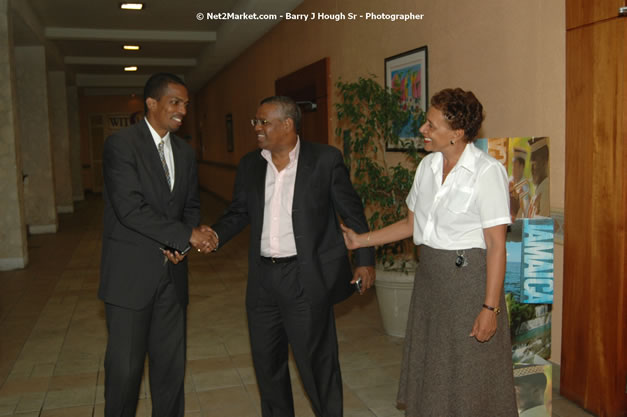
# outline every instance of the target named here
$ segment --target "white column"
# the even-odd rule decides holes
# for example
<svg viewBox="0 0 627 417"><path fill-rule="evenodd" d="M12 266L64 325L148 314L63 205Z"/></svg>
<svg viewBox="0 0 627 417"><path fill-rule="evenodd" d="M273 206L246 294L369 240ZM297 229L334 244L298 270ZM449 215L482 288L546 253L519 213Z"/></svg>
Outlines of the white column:
<svg viewBox="0 0 627 417"><path fill-rule="evenodd" d="M0 206L0 270L11 270L25 267L28 261L26 226L23 206L24 200L22 177L22 161L20 155L20 141L15 82L15 72L13 51L12 30L7 0L0 0L0 87L0 142Z"/></svg>

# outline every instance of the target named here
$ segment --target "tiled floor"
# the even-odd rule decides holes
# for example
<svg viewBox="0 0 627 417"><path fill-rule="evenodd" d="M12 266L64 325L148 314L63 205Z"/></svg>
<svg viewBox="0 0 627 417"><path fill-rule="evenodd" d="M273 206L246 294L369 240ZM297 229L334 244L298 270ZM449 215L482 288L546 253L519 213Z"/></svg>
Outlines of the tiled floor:
<svg viewBox="0 0 627 417"><path fill-rule="evenodd" d="M103 304L97 298L102 202L98 196L88 196L87 200L77 204L74 215L60 215L60 230L57 234L30 236L29 241L30 265L22 271L0 272L0 416L82 417L103 415L103 360L106 337ZM247 237L245 232L216 254L205 256L190 254L190 303L188 311L188 355L186 389L186 415L209 417L260 417L258 396L250 355L244 307ZM384 335L374 292L361 297L355 296L336 308L340 354L344 384L346 417L391 417L404 415L394 407L402 344L402 340ZM554 416L567 417L590 416L575 405L556 395L553 400ZM294 394L298 417L313 416L293 366ZM225 205L203 193L203 221L209 223L217 218ZM143 385L137 416L150 416L150 389Z"/></svg>

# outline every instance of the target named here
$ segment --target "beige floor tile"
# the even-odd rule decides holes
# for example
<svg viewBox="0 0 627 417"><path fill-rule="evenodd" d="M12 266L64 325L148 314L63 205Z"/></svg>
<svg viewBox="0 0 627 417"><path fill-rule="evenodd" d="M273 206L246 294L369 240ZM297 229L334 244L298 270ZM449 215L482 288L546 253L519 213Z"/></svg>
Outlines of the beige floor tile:
<svg viewBox="0 0 627 417"><path fill-rule="evenodd" d="M28 378L32 373L34 366L39 363L35 360L18 359L20 360L15 361L13 365L11 373L14 379L18 378L17 374L18 375L26 375Z"/></svg>
<svg viewBox="0 0 627 417"><path fill-rule="evenodd" d="M56 391L49 391L46 396L43 408L46 410L58 408L66 408L89 405L93 405L95 400L95 386Z"/></svg>
<svg viewBox="0 0 627 417"><path fill-rule="evenodd" d="M196 412L200 412L200 403L197 396L196 392L190 392L185 394L185 414L192 411Z"/></svg>
<svg viewBox="0 0 627 417"><path fill-rule="evenodd" d="M104 398L104 394L105 390L104 385L97 385L96 388L95 404L104 404L105 399Z"/></svg>
<svg viewBox="0 0 627 417"><path fill-rule="evenodd" d="M590 417L594 414L589 413L577 405L571 402L560 396L554 396L552 403L552 411L554 416L561 417Z"/></svg>
<svg viewBox="0 0 627 417"><path fill-rule="evenodd" d="M7 416L12 415L20 400L20 395L16 395L13 396L0 397L0 416Z"/></svg>
<svg viewBox="0 0 627 417"><path fill-rule="evenodd" d="M54 376L50 378L49 389L51 391L66 390L76 388L82 388L87 386L91 387L96 385L97 377L97 373L87 373L83 374L67 375Z"/></svg>
<svg viewBox="0 0 627 417"><path fill-rule="evenodd" d="M96 404L94 407L93 413L93 417L104 417L104 403L100 404Z"/></svg>
<svg viewBox="0 0 627 417"><path fill-rule="evenodd" d="M311 407L310 401L305 394L301 393L293 393L294 405L295 414L301 417L316 417Z"/></svg>
<svg viewBox="0 0 627 417"><path fill-rule="evenodd" d="M81 406L79 407L71 407L43 410L40 415L40 417L91 417L93 413L93 406Z"/></svg>
<svg viewBox="0 0 627 417"><path fill-rule="evenodd" d="M214 357L205 359L188 360L186 368L188 373L198 374L216 370L221 370L233 368L234 364L229 356L222 356L218 357Z"/></svg>
<svg viewBox="0 0 627 417"><path fill-rule="evenodd" d="M391 416L398 412L396 406L397 384L387 384L383 385L361 388L352 388L351 391L377 416Z"/></svg>
<svg viewBox="0 0 627 417"><path fill-rule="evenodd" d="M355 351L344 349L340 349L340 362L342 370L371 368L383 365L397 365L400 369L400 365L402 357L402 346L392 345L387 347L363 351Z"/></svg>
<svg viewBox="0 0 627 417"><path fill-rule="evenodd" d="M35 364L33 368L31 373L31 377L51 377L53 374L55 366L55 363L37 363L39 364Z"/></svg>
<svg viewBox="0 0 627 417"><path fill-rule="evenodd" d="M375 415L368 408L365 403L346 386L344 386L344 417L374 417Z"/></svg>
<svg viewBox="0 0 627 417"><path fill-rule="evenodd" d="M81 359L67 360L59 361L56 366L54 372L54 376L67 375L73 375L87 373L94 373L98 372L100 363L100 359L96 358L90 359Z"/></svg>
<svg viewBox="0 0 627 417"><path fill-rule="evenodd" d="M245 384L255 384L256 382L256 377L255 372L253 367L249 367L237 367L236 369L244 385Z"/></svg>
<svg viewBox="0 0 627 417"><path fill-rule="evenodd" d="M23 393L46 392L48 388L50 377L37 377L33 378L27 377L25 378L10 380L4 383L4 384L0 390L0 397L14 396Z"/></svg>
<svg viewBox="0 0 627 417"><path fill-rule="evenodd" d="M15 410L15 413L19 413L38 412L42 407L46 393L44 392L34 392L32 393L26 393L22 395L19 401Z"/></svg>
<svg viewBox="0 0 627 417"><path fill-rule="evenodd" d="M259 416L247 393L242 386L237 387L232 387L201 392L197 393L201 408L201 413L203 417L259 417Z"/></svg>
<svg viewBox="0 0 627 417"><path fill-rule="evenodd" d="M212 390L225 387L242 386L242 380L234 368L230 368L228 369L216 370L202 373L194 374L193 379L194 385L197 392Z"/></svg>
<svg viewBox="0 0 627 417"><path fill-rule="evenodd" d="M400 371L399 365L386 365L378 367L343 371L342 374L344 382L352 389L360 388L373 387L383 385L395 386L398 382Z"/></svg>
<svg viewBox="0 0 627 417"><path fill-rule="evenodd" d="M253 364L252 357L250 353L244 353L242 354L231 355L230 357L234 367L238 367L236 368L242 367L246 368L248 367L252 368Z"/></svg>

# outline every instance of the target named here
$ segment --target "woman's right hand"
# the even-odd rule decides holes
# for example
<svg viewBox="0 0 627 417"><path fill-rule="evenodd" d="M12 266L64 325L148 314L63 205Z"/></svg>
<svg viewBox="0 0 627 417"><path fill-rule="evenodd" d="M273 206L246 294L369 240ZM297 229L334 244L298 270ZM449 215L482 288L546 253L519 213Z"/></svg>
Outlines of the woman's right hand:
<svg viewBox="0 0 627 417"><path fill-rule="evenodd" d="M346 247L351 250L360 248L361 247L358 242L359 235L355 231L348 227L343 224L340 224L342 230L345 243Z"/></svg>

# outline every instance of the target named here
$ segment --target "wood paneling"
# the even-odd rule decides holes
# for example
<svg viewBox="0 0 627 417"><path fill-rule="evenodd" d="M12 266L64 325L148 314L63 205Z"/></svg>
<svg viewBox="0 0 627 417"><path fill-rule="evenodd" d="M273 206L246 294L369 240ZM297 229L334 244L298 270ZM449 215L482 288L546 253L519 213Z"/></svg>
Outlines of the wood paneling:
<svg viewBox="0 0 627 417"><path fill-rule="evenodd" d="M566 0L566 24L567 30L587 24L617 17L619 12L619 8L625 6L625 0Z"/></svg>
<svg viewBox="0 0 627 417"><path fill-rule="evenodd" d="M627 289L626 276L627 176L626 121L625 41L627 20L617 18L567 31L567 37L565 230L564 243L564 301L561 362L561 394L600 416L627 416L627 397L625 393L627 378Z"/></svg>
<svg viewBox="0 0 627 417"><path fill-rule="evenodd" d="M300 133L303 139L310 141L328 144L330 136L329 115L330 95L329 58L324 58L276 80L275 85L276 94L290 97L298 102L308 102L315 103L317 107L314 111L308 105L300 105L303 114Z"/></svg>

